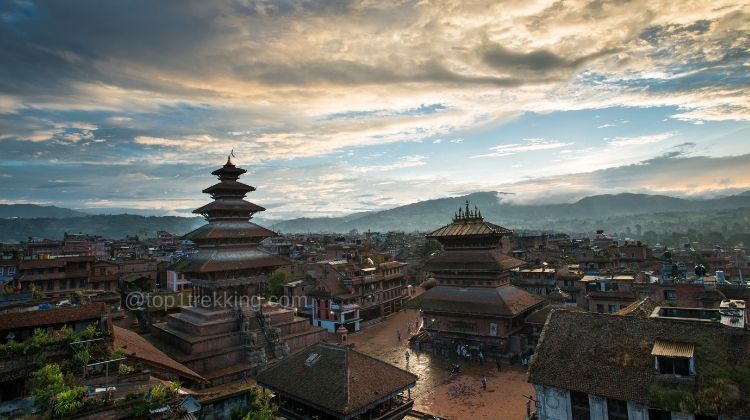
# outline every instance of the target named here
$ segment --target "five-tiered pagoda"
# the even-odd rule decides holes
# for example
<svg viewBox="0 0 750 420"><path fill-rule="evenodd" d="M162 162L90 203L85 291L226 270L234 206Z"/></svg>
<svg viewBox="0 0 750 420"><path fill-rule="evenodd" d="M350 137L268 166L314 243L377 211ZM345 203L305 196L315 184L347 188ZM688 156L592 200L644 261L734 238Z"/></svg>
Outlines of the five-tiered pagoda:
<svg viewBox="0 0 750 420"><path fill-rule="evenodd" d="M266 209L243 199L245 195L256 189L237 180L246 170L234 165L228 157L226 164L212 173L220 181L202 191L213 198L213 202L193 211L206 217L207 224L185 235L184 239L195 241L199 252L190 255L168 268L183 275L192 285L192 304L181 308L179 313L170 314L165 322L152 324L153 342L175 359L202 375L208 386L217 386L236 381L242 381L256 372L258 367L283 357L298 349L323 340L326 330L311 326L308 320L296 316L293 310L278 306L262 305L259 297L265 290L269 276L278 267L292 264L288 259L267 252L260 248L261 241L277 234L250 221L253 215Z"/></svg>
<svg viewBox="0 0 750 420"><path fill-rule="evenodd" d="M214 201L193 211L204 216L209 223L185 235L183 238L195 242L199 251L175 266L176 269L185 275L192 283L194 290L194 302L195 306L214 307L227 306L227 300L234 302L235 298L259 295L263 292L269 274L278 267L291 264L289 260L269 253L259 248L260 242L267 238L279 235L250 221L255 213L265 211L263 207L259 206L244 199L246 194L256 189L252 186L237 181L246 170L235 166L228 157L226 164L211 173L217 176L220 182L203 190L203 193L210 194Z"/></svg>

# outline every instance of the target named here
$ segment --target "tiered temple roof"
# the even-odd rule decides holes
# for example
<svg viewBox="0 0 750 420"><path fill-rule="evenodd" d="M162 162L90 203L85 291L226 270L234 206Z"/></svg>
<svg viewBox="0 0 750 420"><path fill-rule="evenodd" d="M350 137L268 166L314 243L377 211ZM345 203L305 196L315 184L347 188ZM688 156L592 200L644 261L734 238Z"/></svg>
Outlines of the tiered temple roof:
<svg viewBox="0 0 750 420"><path fill-rule="evenodd" d="M428 234L426 238L440 241L446 249L457 248L495 248L503 236L512 235L512 230L485 221L481 214L481 211L475 206L473 211L470 209L468 199L464 209L459 208L454 215L452 223L442 227Z"/></svg>
<svg viewBox="0 0 750 420"><path fill-rule="evenodd" d="M289 264L289 261L258 248L261 241L266 238L276 236L278 234L249 221L254 214L266 209L243 199L247 193L255 191L255 187L238 182L238 178L247 171L238 167L228 158L226 164L211 173L219 178L219 182L203 190L205 194L210 194L214 201L195 210L194 213L203 215L209 223L185 235L184 238L193 241L198 245L199 251L174 265L173 268L197 280L205 279L219 272L231 272L233 276L244 277L253 274L251 270L276 267Z"/></svg>

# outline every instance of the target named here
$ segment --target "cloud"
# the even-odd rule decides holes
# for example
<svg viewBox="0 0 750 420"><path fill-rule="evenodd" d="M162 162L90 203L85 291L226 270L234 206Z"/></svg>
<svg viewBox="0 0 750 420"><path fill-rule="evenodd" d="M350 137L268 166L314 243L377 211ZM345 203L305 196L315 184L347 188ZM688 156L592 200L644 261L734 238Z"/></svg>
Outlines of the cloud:
<svg viewBox="0 0 750 420"><path fill-rule="evenodd" d="M422 166L426 165L426 157L421 155L404 156L391 164L379 165L355 167L352 168L353 171L359 173L365 173L376 172L380 173L400 169Z"/></svg>
<svg viewBox="0 0 750 420"><path fill-rule="evenodd" d="M490 147L491 153L472 156L472 158L495 157L501 157L513 155L524 152L546 150L555 149L569 146L573 144L554 140L549 140L541 138L529 138L523 139L523 143L519 143Z"/></svg>
<svg viewBox="0 0 750 420"><path fill-rule="evenodd" d="M5 161L18 165L32 165L49 179L78 177L70 167L91 162L125 165L147 172L175 171L177 163L194 168L222 160L233 146L241 160L262 171L291 162L303 166L313 159L327 160L329 168L339 152L375 147L398 149L398 156L425 154L423 161L402 160L360 168L398 165L423 171L422 176L446 177L430 165L419 165L444 148L436 147L428 153L414 146L417 141L450 142L453 161L478 153L497 128L523 115L621 107L633 110L674 109L665 124L698 123L691 130L750 121L750 52L750 17L743 2L724 0L683 4L665 0L620 2L567 1L563 2L377 2L353 0L328 2L260 1L186 2L179 7L143 1L86 0L75 2L12 2L0 20L0 150ZM610 119L607 144L584 152L588 145L549 162L550 171L571 173L585 163L599 169L643 161L661 141L624 129L622 119ZM124 186L103 167L85 173L110 183L91 195L121 191L108 199L155 200L154 193L182 200L189 191L173 191L165 184L152 190ZM538 141L495 146L479 156L502 156L562 148L563 140ZM548 135L544 130L520 131L512 138L536 138ZM709 135L690 153L717 148ZM6 195L24 199L24 186L4 190ZM627 113L634 127L642 114ZM400 201L384 189L381 196ZM490 179L492 171L476 173ZM370 178L378 170L364 170ZM745 153L739 144L733 153Z"/></svg>
<svg viewBox="0 0 750 420"><path fill-rule="evenodd" d="M611 139L607 139L609 144L612 146L618 147L642 145L646 144L662 142L673 137L678 133L672 132L666 132L668 133L663 133L648 135L633 137L619 137Z"/></svg>

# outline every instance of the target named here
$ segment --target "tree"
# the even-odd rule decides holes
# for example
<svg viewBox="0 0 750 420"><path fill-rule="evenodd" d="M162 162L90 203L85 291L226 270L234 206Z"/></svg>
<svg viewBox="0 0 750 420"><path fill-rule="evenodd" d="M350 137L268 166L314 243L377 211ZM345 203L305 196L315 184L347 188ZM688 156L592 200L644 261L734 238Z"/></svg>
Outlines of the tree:
<svg viewBox="0 0 750 420"><path fill-rule="evenodd" d="M262 392L256 387L252 387L247 393L247 404L243 407L232 410L231 417L234 420L275 420L279 408L272 402L269 394Z"/></svg>
<svg viewBox="0 0 750 420"><path fill-rule="evenodd" d="M272 296L279 297L283 295L283 284L287 282L288 278L287 272L282 270L276 270L269 279L270 293Z"/></svg>
<svg viewBox="0 0 750 420"><path fill-rule="evenodd" d="M50 411L53 407L53 397L67 389L64 380L62 370L58 364L52 363L44 366L32 374L31 378L28 385L32 390L32 395L36 406L40 411L45 412Z"/></svg>

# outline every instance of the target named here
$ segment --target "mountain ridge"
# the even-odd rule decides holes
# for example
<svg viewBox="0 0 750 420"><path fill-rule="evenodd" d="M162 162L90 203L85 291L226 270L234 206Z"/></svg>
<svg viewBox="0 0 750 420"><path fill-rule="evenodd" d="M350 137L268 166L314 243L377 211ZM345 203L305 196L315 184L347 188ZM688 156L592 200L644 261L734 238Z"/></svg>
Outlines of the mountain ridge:
<svg viewBox="0 0 750 420"><path fill-rule="evenodd" d="M669 218L668 213L699 213L701 222L710 221L713 212L748 208L750 215L750 191L725 197L702 199L689 199L660 195L626 193L589 196L572 203L542 204L517 204L512 201L512 196L502 192L486 191L459 196L432 199L380 211L360 212L338 217L306 217L280 221L259 218L254 221L281 233L309 233L314 232L345 233L352 230L365 231L431 231L450 222L453 215L468 200L472 209L476 205L488 221L516 230L552 230L564 232L584 232L600 228L609 230L641 225L646 229L648 225L648 215L660 214L659 219ZM154 233L158 230L165 230L175 234L184 234L206 222L200 217L190 218L174 216L110 215L93 215L60 207L25 205L0 205L0 242L19 242L31 237L61 238L65 232L78 232L100 235L112 239L134 234ZM679 225L679 215L675 217L675 230Z"/></svg>

